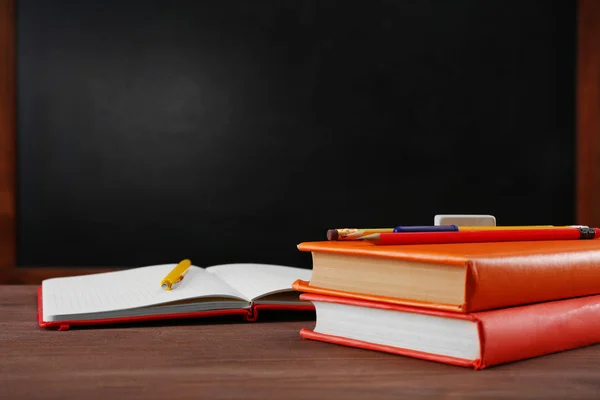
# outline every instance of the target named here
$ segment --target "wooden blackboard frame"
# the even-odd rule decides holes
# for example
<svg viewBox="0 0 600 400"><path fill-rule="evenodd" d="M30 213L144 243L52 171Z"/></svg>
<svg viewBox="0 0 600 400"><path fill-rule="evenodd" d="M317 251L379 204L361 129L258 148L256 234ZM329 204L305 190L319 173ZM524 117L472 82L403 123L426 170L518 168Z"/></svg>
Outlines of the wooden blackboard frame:
<svg viewBox="0 0 600 400"><path fill-rule="evenodd" d="M578 224L600 226L600 45L600 2L595 0L579 0L578 5L577 38L576 124L576 216Z"/></svg>
<svg viewBox="0 0 600 400"><path fill-rule="evenodd" d="M116 268L74 268L23 266L17 267L17 242L16 238L17 214L17 181L16 72L16 0L0 0L0 284L11 283L39 284L43 279L52 277L76 275L112 270ZM600 45L600 1L592 0L578 0L576 90L576 190L574 194L576 207L576 223L588 225L600 226Z"/></svg>

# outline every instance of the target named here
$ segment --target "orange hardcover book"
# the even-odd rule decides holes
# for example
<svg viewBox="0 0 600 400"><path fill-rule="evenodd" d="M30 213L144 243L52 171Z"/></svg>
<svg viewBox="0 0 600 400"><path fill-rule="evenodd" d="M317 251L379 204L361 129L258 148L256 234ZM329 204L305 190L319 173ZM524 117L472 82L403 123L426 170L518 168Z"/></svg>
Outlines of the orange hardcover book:
<svg viewBox="0 0 600 400"><path fill-rule="evenodd" d="M556 300L600 294L600 240L563 240L557 241L440 244L420 245L401 245L379 246L371 243L355 241L345 242L330 241L301 243L298 247L301 251L312 252L313 268L311 281L299 280L292 285L297 291L457 312L467 313Z"/></svg>
<svg viewBox="0 0 600 400"><path fill-rule="evenodd" d="M300 299L311 301L316 308L316 324L314 330L302 329L299 334L304 338L352 347L384 352L466 367L471 367L477 370L493 366L600 343L600 295L466 314L322 295L303 294Z"/></svg>

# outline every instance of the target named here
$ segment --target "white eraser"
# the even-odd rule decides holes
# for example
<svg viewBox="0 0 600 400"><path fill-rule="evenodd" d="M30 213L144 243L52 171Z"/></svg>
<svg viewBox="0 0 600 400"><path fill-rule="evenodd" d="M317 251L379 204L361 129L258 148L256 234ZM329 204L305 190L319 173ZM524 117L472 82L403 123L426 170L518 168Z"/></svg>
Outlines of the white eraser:
<svg viewBox="0 0 600 400"><path fill-rule="evenodd" d="M434 222L434 226L446 225L469 226L496 226L496 218L492 215L480 215L458 214L452 215L435 215Z"/></svg>

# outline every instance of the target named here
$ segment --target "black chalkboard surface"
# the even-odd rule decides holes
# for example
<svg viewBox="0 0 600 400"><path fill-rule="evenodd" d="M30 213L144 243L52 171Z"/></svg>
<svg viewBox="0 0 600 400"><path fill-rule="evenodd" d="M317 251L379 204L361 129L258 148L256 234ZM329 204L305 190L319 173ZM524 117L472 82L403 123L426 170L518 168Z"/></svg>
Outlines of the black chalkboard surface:
<svg viewBox="0 0 600 400"><path fill-rule="evenodd" d="M232 262L261 262L310 267L310 256L295 249L300 241L323 240L327 228L431 224L435 213L492 213L500 224L574 224L574 129L575 1L254 1L18 0L18 263L23 266L136 266L178 261L186 256L200 266Z"/></svg>

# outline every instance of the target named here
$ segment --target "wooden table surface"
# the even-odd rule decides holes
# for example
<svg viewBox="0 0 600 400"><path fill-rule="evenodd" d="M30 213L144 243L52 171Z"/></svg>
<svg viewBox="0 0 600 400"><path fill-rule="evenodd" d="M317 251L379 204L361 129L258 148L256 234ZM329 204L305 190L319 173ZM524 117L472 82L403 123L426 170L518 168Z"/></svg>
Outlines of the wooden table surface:
<svg viewBox="0 0 600 400"><path fill-rule="evenodd" d="M284 315L271 316L264 322L249 323L233 318L133 325L98 329L79 329L60 332L38 328L36 321L36 296L34 286L0 286L0 399L116 399L187 398L236 399L328 399L473 398L600 399L600 345L561 353L478 371L397 356L300 339L299 328L314 326L310 314L302 321L279 321Z"/></svg>

